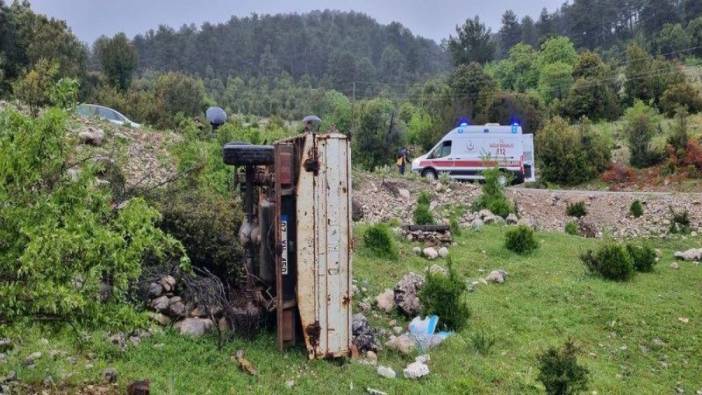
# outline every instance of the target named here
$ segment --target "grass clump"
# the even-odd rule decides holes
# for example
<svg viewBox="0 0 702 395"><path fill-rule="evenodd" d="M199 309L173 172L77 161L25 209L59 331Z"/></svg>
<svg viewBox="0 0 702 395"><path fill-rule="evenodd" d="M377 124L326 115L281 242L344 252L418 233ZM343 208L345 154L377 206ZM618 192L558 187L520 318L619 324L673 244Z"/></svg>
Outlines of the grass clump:
<svg viewBox="0 0 702 395"><path fill-rule="evenodd" d="M571 221L567 223L566 224L564 229L566 234L577 236L581 235L580 234L578 225L575 221Z"/></svg>
<svg viewBox="0 0 702 395"><path fill-rule="evenodd" d="M644 212L642 203L638 200L634 200L631 205L629 211L629 212L633 217L638 218L642 216Z"/></svg>
<svg viewBox="0 0 702 395"><path fill-rule="evenodd" d="M424 286L419 293L419 298L424 308L423 314L427 315L434 314L440 317L439 323L447 330L460 330L465 326L470 316L470 311L468 306L463 297L467 287L462 278L460 278L453 268L450 256L447 261L448 267L448 274L434 273L427 271L427 280Z"/></svg>
<svg viewBox="0 0 702 395"><path fill-rule="evenodd" d="M581 218L587 215L587 210L584 202L580 201L580 202L573 203L569 203L566 208L566 214L571 217L574 217Z"/></svg>
<svg viewBox="0 0 702 395"><path fill-rule="evenodd" d="M588 378L589 373L588 369L578 363L577 358L579 351L571 339L569 340L560 348L551 347L537 357L539 368L538 380L544 385L547 394L554 395L562 395L575 394L587 390Z"/></svg>
<svg viewBox="0 0 702 395"><path fill-rule="evenodd" d="M483 355L487 355L496 342L495 338L488 333L481 330L470 335L469 339L470 339L472 345L479 354Z"/></svg>
<svg viewBox="0 0 702 395"><path fill-rule="evenodd" d="M398 248L393 238L392 232L388 226L384 224L376 224L367 229L363 236L364 244L365 246L375 257L394 260L398 258L399 256Z"/></svg>
<svg viewBox="0 0 702 395"><path fill-rule="evenodd" d="M472 211L478 211L482 209L488 209L494 214L506 218L509 214L514 212L514 208L504 192L505 187L500 183L499 179L503 175L498 169L495 168L483 171L484 183L482 187L482 193L474 202L472 206Z"/></svg>
<svg viewBox="0 0 702 395"><path fill-rule="evenodd" d="M417 205L421 205L430 206L431 201L431 197L429 193L425 191L422 191L417 198Z"/></svg>
<svg viewBox="0 0 702 395"><path fill-rule="evenodd" d="M535 250L539 247L534 235L534 231L529 227L525 225L522 225L510 230L506 233L505 246L508 249L519 254L527 254Z"/></svg>
<svg viewBox="0 0 702 395"><path fill-rule="evenodd" d="M670 209L671 215L669 233L682 234L688 234L691 230L690 225L689 212L685 209L681 211L677 212L671 208Z"/></svg>
<svg viewBox="0 0 702 395"><path fill-rule="evenodd" d="M649 246L645 245L630 244L626 244L626 249L632 260L635 270L639 272L652 272L654 267L657 262L657 258L655 250Z"/></svg>
<svg viewBox="0 0 702 395"><path fill-rule="evenodd" d="M618 281L625 281L631 278L635 274L635 269L633 260L626 248L618 244L609 244L602 247L596 252L589 250L580 256L581 262L585 265L589 272L597 274L606 279Z"/></svg>
<svg viewBox="0 0 702 395"><path fill-rule="evenodd" d="M421 192L417 199L417 204L413 214L415 224L420 225L428 225L434 223L434 219L430 209L430 204L431 200L430 195L426 192Z"/></svg>

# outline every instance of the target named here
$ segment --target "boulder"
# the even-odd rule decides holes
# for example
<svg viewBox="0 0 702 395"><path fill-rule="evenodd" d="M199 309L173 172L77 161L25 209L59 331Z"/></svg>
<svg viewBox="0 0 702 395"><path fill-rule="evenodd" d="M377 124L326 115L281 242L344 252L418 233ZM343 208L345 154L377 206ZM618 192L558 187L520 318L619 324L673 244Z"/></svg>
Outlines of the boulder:
<svg viewBox="0 0 702 395"><path fill-rule="evenodd" d="M153 282L154 283L150 283L148 289L147 293L150 298L155 298L161 296L163 292L163 288L159 283Z"/></svg>
<svg viewBox="0 0 702 395"><path fill-rule="evenodd" d="M23 362L25 366L33 365L36 361L37 360L41 358L43 354L40 352L34 352L27 356Z"/></svg>
<svg viewBox="0 0 702 395"><path fill-rule="evenodd" d="M397 307L407 316L413 317L419 314L422 310L422 305L417 294L424 284L424 276L411 272L404 276L396 285L394 288L394 300Z"/></svg>
<svg viewBox="0 0 702 395"><path fill-rule="evenodd" d="M470 224L471 228L475 231L479 231L482 227L484 224L483 220L482 220L479 218L475 218Z"/></svg>
<svg viewBox="0 0 702 395"><path fill-rule="evenodd" d="M171 323L171 319L167 316L161 313L157 312L149 312L149 318L159 324L163 326L165 326Z"/></svg>
<svg viewBox="0 0 702 395"><path fill-rule="evenodd" d="M379 366L377 369L377 373L381 376L389 379L393 379L396 378L396 374L394 370L392 368L383 366Z"/></svg>
<svg viewBox="0 0 702 395"><path fill-rule="evenodd" d="M173 276L169 275L165 275L167 276L162 277L159 282L165 292L172 292L175 288L176 280Z"/></svg>
<svg viewBox="0 0 702 395"><path fill-rule="evenodd" d="M376 302L379 309L387 313L389 313L393 311L395 307L394 295L394 291L391 289L386 289L383 293L379 294L376 298Z"/></svg>
<svg viewBox="0 0 702 395"><path fill-rule="evenodd" d="M167 310L169 306L169 299L166 295L159 297L151 301L151 308L157 311L162 312Z"/></svg>
<svg viewBox="0 0 702 395"><path fill-rule="evenodd" d="M397 351L402 354L407 355L413 352L416 346L415 340L408 335L404 334L399 336L391 336L385 345L388 349Z"/></svg>
<svg viewBox="0 0 702 395"><path fill-rule="evenodd" d="M404 200L409 201L411 197L410 191L406 189L402 188L399 188L398 191L399 196L404 199Z"/></svg>
<svg viewBox="0 0 702 395"><path fill-rule="evenodd" d="M81 131L78 136L81 142L81 143L89 145L98 146L102 145L105 137L105 133L102 129L89 127L87 130Z"/></svg>
<svg viewBox="0 0 702 395"><path fill-rule="evenodd" d="M363 207L359 201L355 198L352 198L352 220L355 222L359 221L364 218L364 214Z"/></svg>
<svg viewBox="0 0 702 395"><path fill-rule="evenodd" d="M376 341L376 333L370 326L365 316L361 313L353 314L352 321L352 326L353 344L359 352L365 352L375 350L379 347Z"/></svg>
<svg viewBox="0 0 702 395"><path fill-rule="evenodd" d="M449 255L449 251L447 247L441 247L438 251L439 256L443 258L447 258Z"/></svg>
<svg viewBox="0 0 702 395"><path fill-rule="evenodd" d="M518 223L519 219L514 213L510 213L506 218L507 225L508 224L513 225Z"/></svg>
<svg viewBox="0 0 702 395"><path fill-rule="evenodd" d="M689 249L685 251L678 251L674 253L675 258L687 261L697 261L702 260L702 248L698 248L700 249Z"/></svg>
<svg viewBox="0 0 702 395"><path fill-rule="evenodd" d="M187 318L183 320L176 323L175 326L179 331L181 335L184 335L194 337L199 337L203 335L213 326L213 322L209 319L197 318L196 316L191 318Z"/></svg>
<svg viewBox="0 0 702 395"><path fill-rule="evenodd" d="M506 271L499 269L501 270L495 270L490 272L484 279L488 282L497 283L499 284L504 283L507 277L508 273Z"/></svg>
<svg viewBox="0 0 702 395"><path fill-rule="evenodd" d="M184 317L186 314L186 307L181 298L176 296L171 298L170 297L168 311L171 316L180 317Z"/></svg>
<svg viewBox="0 0 702 395"><path fill-rule="evenodd" d="M414 247L413 248L413 253L418 256L420 256L422 255L422 251L421 247L416 246Z"/></svg>
<svg viewBox="0 0 702 395"><path fill-rule="evenodd" d="M483 219L490 217L494 217L494 215L490 210L486 209L483 209L478 212L478 218Z"/></svg>
<svg viewBox="0 0 702 395"><path fill-rule="evenodd" d="M406 367L403 371L404 377L410 379L418 379L427 375L430 373L429 369L427 365L421 362L413 362Z"/></svg>
<svg viewBox="0 0 702 395"><path fill-rule="evenodd" d="M112 368L107 368L103 371L102 375L102 379L104 383L113 384L111 383L116 383L118 378L118 373L116 369Z"/></svg>
<svg viewBox="0 0 702 395"><path fill-rule="evenodd" d="M433 247L428 247L423 249L423 254L427 259L432 260L438 258L439 254L437 250Z"/></svg>

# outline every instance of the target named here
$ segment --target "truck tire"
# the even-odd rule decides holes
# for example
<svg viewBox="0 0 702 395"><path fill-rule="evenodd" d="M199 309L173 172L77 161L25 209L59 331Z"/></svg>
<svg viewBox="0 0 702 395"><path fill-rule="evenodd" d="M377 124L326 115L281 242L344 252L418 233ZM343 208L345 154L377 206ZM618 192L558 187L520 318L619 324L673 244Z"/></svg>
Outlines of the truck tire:
<svg viewBox="0 0 702 395"><path fill-rule="evenodd" d="M429 180L437 180L438 178L438 176L435 170L430 168L426 169L424 169L421 173L422 177L423 177Z"/></svg>
<svg viewBox="0 0 702 395"><path fill-rule="evenodd" d="M224 163L228 165L239 166L244 166L251 165L255 166L260 165L270 165L274 162L273 146L267 145L252 145L247 143L237 142L232 142L224 145L222 150Z"/></svg>

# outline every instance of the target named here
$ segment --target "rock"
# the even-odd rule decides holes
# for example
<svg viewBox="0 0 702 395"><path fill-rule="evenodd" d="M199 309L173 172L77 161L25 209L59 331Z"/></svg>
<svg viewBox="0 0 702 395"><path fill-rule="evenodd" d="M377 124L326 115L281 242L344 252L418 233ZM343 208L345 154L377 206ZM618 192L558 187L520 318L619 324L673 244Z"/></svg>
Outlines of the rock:
<svg viewBox="0 0 702 395"><path fill-rule="evenodd" d="M102 129L89 127L87 130L80 132L78 136L81 142L81 143L96 146L101 146L103 143L105 137L105 133Z"/></svg>
<svg viewBox="0 0 702 395"><path fill-rule="evenodd" d="M673 254L675 258L687 261L697 261L702 260L702 248L698 248L700 249L691 249L684 251L678 251Z"/></svg>
<svg viewBox="0 0 702 395"><path fill-rule="evenodd" d="M401 335L403 331L403 328L399 326L396 326L392 327L392 330L395 335Z"/></svg>
<svg viewBox="0 0 702 395"><path fill-rule="evenodd" d="M499 284L504 283L507 277L508 273L506 271L499 269L501 270L496 270L492 271L485 277L485 281L490 282L497 283Z"/></svg>
<svg viewBox="0 0 702 395"><path fill-rule="evenodd" d="M411 272L404 276L396 285L394 288L394 300L396 305L402 312L408 316L414 317L421 312L423 307L417 294L424 284L424 276Z"/></svg>
<svg viewBox="0 0 702 395"><path fill-rule="evenodd" d="M102 381L109 384L116 383L118 378L118 373L116 369L111 367L105 369L102 374Z"/></svg>
<svg viewBox="0 0 702 395"><path fill-rule="evenodd" d="M287 388L292 389L294 387L295 383L295 381L293 380L287 380L286 383L285 382Z"/></svg>
<svg viewBox="0 0 702 395"><path fill-rule="evenodd" d="M44 387L52 387L56 384L55 383L52 376L50 375L46 375L43 380L42 383Z"/></svg>
<svg viewBox="0 0 702 395"><path fill-rule="evenodd" d="M226 334L230 332L232 329L230 324L226 317L221 317L218 321L218 326L219 330L222 334Z"/></svg>
<svg viewBox="0 0 702 395"><path fill-rule="evenodd" d="M389 313L393 311L395 307L394 295L394 291L391 289L386 289L383 293L379 294L376 298L376 303L379 309L387 313Z"/></svg>
<svg viewBox="0 0 702 395"><path fill-rule="evenodd" d="M416 246L414 247L413 248L413 253L418 256L421 256L422 254L422 249L420 247Z"/></svg>
<svg viewBox="0 0 702 395"><path fill-rule="evenodd" d="M377 374L385 378L392 379L396 378L396 374L394 370L392 368L383 366L379 366L377 369Z"/></svg>
<svg viewBox="0 0 702 395"><path fill-rule="evenodd" d="M448 274L448 270L440 265L434 264L429 268L429 272L432 274L441 274L447 276Z"/></svg>
<svg viewBox="0 0 702 395"><path fill-rule="evenodd" d="M371 365L376 365L378 360L377 354L374 351L370 350L366 352L366 358Z"/></svg>
<svg viewBox="0 0 702 395"><path fill-rule="evenodd" d="M441 247L438 252L439 256L443 258L447 258L449 256L449 252L448 248L444 247Z"/></svg>
<svg viewBox="0 0 702 395"><path fill-rule="evenodd" d="M595 224L586 221L581 217L577 222L578 226L579 234L587 238L594 238L598 237L599 232Z"/></svg>
<svg viewBox="0 0 702 395"><path fill-rule="evenodd" d="M7 383L12 382L17 380L17 375L16 371L12 370L13 371L9 371L8 373L0 382L4 382Z"/></svg>
<svg viewBox="0 0 702 395"><path fill-rule="evenodd" d="M169 299L166 295L159 297L151 301L151 308L157 311L162 312L167 310L169 306Z"/></svg>
<svg viewBox="0 0 702 395"><path fill-rule="evenodd" d="M180 332L181 335L185 335L193 337L199 337L203 335L208 330L213 326L213 322L209 319L207 319L192 317L194 318L186 318L183 320L176 323L175 326Z"/></svg>
<svg viewBox="0 0 702 395"><path fill-rule="evenodd" d="M387 393L380 390L368 387L367 386L366 391L369 395L388 395Z"/></svg>
<svg viewBox="0 0 702 395"><path fill-rule="evenodd" d="M484 223L480 218L476 218L470 223L470 227L475 231L478 231L483 227Z"/></svg>
<svg viewBox="0 0 702 395"><path fill-rule="evenodd" d="M168 311L170 315L177 317L184 317L186 314L186 307L181 298L176 296L169 299L169 304Z"/></svg>
<svg viewBox="0 0 702 395"><path fill-rule="evenodd" d="M679 264L676 262L672 262L670 265L671 269L678 270L679 268Z"/></svg>
<svg viewBox="0 0 702 395"><path fill-rule="evenodd" d="M405 200L408 201L411 199L411 195L409 190L403 188L399 188L398 191L398 195Z"/></svg>
<svg viewBox="0 0 702 395"><path fill-rule="evenodd" d="M422 364L427 364L431 359L429 354L422 354L424 355L420 355L415 358L415 362L424 363Z"/></svg>
<svg viewBox="0 0 702 395"><path fill-rule="evenodd" d="M27 356L23 362L25 366L33 365L36 361L37 360L41 358L43 354L40 352L34 352Z"/></svg>
<svg viewBox="0 0 702 395"><path fill-rule="evenodd" d="M478 213L478 218L483 219L483 220L487 217L493 217L494 215L490 210L486 209L481 209Z"/></svg>
<svg viewBox="0 0 702 395"><path fill-rule="evenodd" d="M3 352L8 350L12 348L14 346L13 345L11 340L7 338L2 338L4 339L0 339L0 352Z"/></svg>
<svg viewBox="0 0 702 395"><path fill-rule="evenodd" d="M147 292L149 297L152 298L156 298L162 295L163 291L163 287L158 283L153 282L149 284L149 287Z"/></svg>
<svg viewBox="0 0 702 395"><path fill-rule="evenodd" d="M160 325L165 326L171 323L171 319L167 316L161 313L155 312L149 312L148 314L150 319L151 319L156 322Z"/></svg>
<svg viewBox="0 0 702 395"><path fill-rule="evenodd" d="M3 364L7 362L7 355L4 353L0 353L0 364Z"/></svg>
<svg viewBox="0 0 702 395"><path fill-rule="evenodd" d="M370 326L365 316L361 313L353 314L352 321L352 325L353 345L361 352L366 352L378 349L376 341L376 333Z"/></svg>
<svg viewBox="0 0 702 395"><path fill-rule="evenodd" d="M519 220L519 219L514 213L510 213L506 218L506 223L512 225L517 224Z"/></svg>
<svg viewBox="0 0 702 395"><path fill-rule="evenodd" d="M167 276L162 277L159 282L165 292L172 292L175 288L176 280L173 276L169 275L165 275Z"/></svg>
<svg viewBox="0 0 702 395"><path fill-rule="evenodd" d="M364 218L364 214L363 207L359 201L354 197L353 199L352 197L352 220L355 222L359 221Z"/></svg>
<svg viewBox="0 0 702 395"><path fill-rule="evenodd" d="M413 362L406 367L403 371L404 377L410 379L417 379L425 376L430 373L428 366L426 364L419 362Z"/></svg>
<svg viewBox="0 0 702 395"><path fill-rule="evenodd" d="M385 346L389 349L397 351L402 354L407 355L414 351L416 344L415 340L408 335L404 334L399 336L391 336Z"/></svg>
<svg viewBox="0 0 702 395"><path fill-rule="evenodd" d="M149 395L150 391L150 382L147 380L141 380L139 381L135 381L129 384L127 388L127 395Z"/></svg>
<svg viewBox="0 0 702 395"><path fill-rule="evenodd" d="M361 301L358 305L359 309L364 313L367 313L371 311L371 305L370 303L365 301Z"/></svg>
<svg viewBox="0 0 702 395"><path fill-rule="evenodd" d="M426 247L428 248L424 248L422 252L425 257L430 260L436 259L439 255L439 254L435 248L433 247Z"/></svg>
<svg viewBox="0 0 702 395"><path fill-rule="evenodd" d="M482 218L483 222L486 224L497 224L499 220L498 219L498 218L502 219L501 217L494 215L490 215ZM503 220L502 220L503 222L505 221Z"/></svg>

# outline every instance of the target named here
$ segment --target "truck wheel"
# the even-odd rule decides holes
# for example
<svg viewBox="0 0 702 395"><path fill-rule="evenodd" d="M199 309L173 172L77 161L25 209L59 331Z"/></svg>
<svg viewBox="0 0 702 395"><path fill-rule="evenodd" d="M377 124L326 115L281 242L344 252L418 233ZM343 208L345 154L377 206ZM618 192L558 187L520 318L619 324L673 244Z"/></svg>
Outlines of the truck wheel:
<svg viewBox="0 0 702 395"><path fill-rule="evenodd" d="M254 165L252 166L263 165L269 165L273 163L273 146L267 145L254 145L238 142L224 144L222 151L224 163L228 165L239 166Z"/></svg>
<svg viewBox="0 0 702 395"><path fill-rule="evenodd" d="M428 180L433 181L438 179L438 177L434 169L426 169L421 172L422 176L426 178Z"/></svg>

